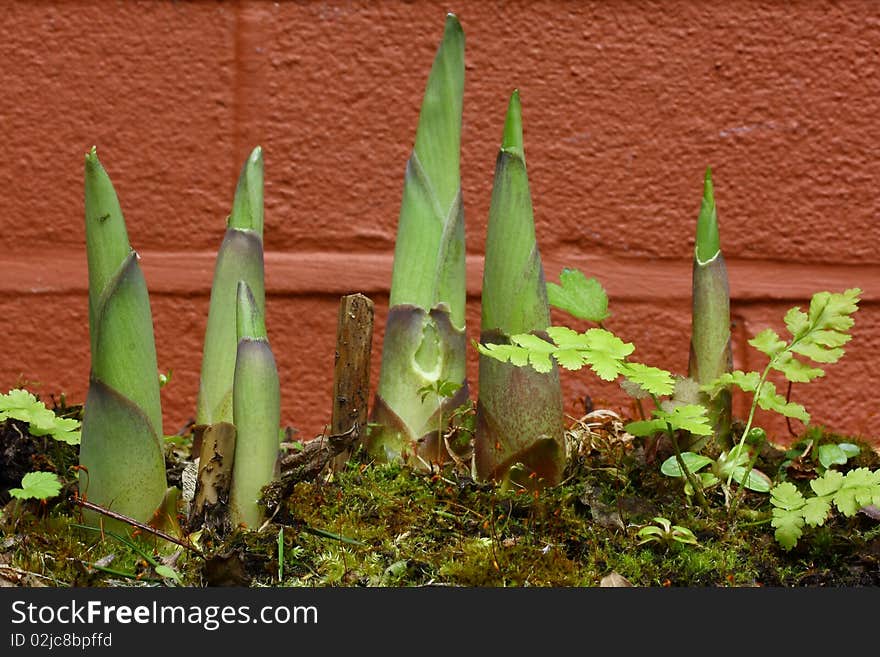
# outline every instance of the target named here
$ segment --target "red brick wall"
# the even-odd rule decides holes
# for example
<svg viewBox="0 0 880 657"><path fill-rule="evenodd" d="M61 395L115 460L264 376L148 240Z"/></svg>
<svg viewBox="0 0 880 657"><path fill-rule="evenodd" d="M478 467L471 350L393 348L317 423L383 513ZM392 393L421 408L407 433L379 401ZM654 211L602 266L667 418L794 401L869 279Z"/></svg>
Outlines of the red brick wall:
<svg viewBox="0 0 880 657"><path fill-rule="evenodd" d="M819 290L861 286L865 295L847 355L822 381L794 390L819 424L876 439L875 360L880 342L880 272L875 245L880 237L880 73L880 20L875 2L496 2L116 2L88 0L63 3L5 2L0 48L1 122L4 148L0 171L0 389L24 383L46 396L63 392L74 402L85 396L89 364L82 192L83 155L93 143L117 187L133 246L141 253L152 302L160 368L174 373L163 394L166 433L184 425L194 409L212 270L241 163L254 145L263 145L266 171L267 320L282 379L283 420L311 438L329 421L338 296L360 290L377 302L373 379L378 368L404 166L411 147L424 85L448 9L459 14L467 40L462 165L471 295L468 334L478 336L481 262L492 176L508 96L513 87L521 89L527 157L540 246L549 280L564 266L579 266L604 282L611 296L611 328L631 341L645 361L682 372L686 368L689 333L690 260L704 168L713 167L723 246L731 275L737 367L761 367L762 361L744 341ZM564 378L568 412L578 414L584 393L599 406L626 404L616 387L579 372Z"/></svg>

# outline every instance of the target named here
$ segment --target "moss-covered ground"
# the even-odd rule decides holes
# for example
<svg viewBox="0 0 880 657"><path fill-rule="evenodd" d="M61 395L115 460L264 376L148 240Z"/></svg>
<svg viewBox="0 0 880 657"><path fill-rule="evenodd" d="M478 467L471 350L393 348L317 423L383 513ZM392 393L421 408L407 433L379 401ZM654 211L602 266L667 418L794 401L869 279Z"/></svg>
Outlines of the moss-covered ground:
<svg viewBox="0 0 880 657"><path fill-rule="evenodd" d="M756 586L872 586L880 584L880 522L863 512L849 519L833 513L823 527L807 529L795 548L787 552L774 540L767 495L747 491L737 514L730 518L720 488L708 491L708 511L684 495L681 481L658 472L665 446L654 449L611 431L598 431L587 437L574 435L567 478L557 487L538 490L474 482L462 468L423 474L398 464L374 464L357 454L343 470L276 489L261 531L237 531L222 539L198 531L184 538L196 547L195 551L141 534L132 539L82 527L80 510L72 500L76 448L30 449L27 460L66 476L70 483L59 497L46 501L5 499L0 520L0 584L32 586L223 586L597 586L622 579L635 586L745 587ZM808 478L813 462L807 458L791 460L782 450L765 447L758 465L769 475ZM684 544L670 538L641 544L637 532L660 516L691 531L697 544ZM179 478L185 446L181 440L168 443L169 481ZM878 468L880 456L863 443L860 455L844 466ZM9 422L3 425L8 449L12 430L24 440L37 440ZM807 437L817 442L841 439L814 431Z"/></svg>

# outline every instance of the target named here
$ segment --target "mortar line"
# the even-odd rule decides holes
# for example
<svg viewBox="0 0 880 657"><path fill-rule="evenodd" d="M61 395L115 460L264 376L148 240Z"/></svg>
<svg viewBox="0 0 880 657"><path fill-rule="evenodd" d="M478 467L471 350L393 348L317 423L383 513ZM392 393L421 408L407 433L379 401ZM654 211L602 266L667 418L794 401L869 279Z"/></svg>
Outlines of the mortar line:
<svg viewBox="0 0 880 657"><path fill-rule="evenodd" d="M863 304L880 302L880 264L783 263L728 257L727 263L732 299L737 302L782 301L804 301L820 290L838 291L853 287L861 287ZM367 294L388 294L394 254L303 252L268 251L265 255L267 292L272 295L291 296L330 295L360 292ZM689 299L691 294L691 262L687 260L624 257L604 254L569 256L549 255L543 259L547 281L557 280L562 267L575 267L600 280L612 299L662 302ZM87 294L87 264L80 254L64 252L47 253L41 250L37 253L5 253L0 256L0 294ZM175 296L209 295L216 255L215 250L195 252L143 251L140 261L151 293ZM479 297L482 277L483 259L481 255L468 255L467 260L468 296Z"/></svg>

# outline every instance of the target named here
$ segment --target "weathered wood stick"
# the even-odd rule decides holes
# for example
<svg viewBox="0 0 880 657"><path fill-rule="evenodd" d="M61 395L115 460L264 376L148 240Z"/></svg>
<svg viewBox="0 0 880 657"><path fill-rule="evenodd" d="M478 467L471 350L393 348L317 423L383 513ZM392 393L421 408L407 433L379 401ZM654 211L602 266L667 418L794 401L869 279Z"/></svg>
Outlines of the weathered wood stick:
<svg viewBox="0 0 880 657"><path fill-rule="evenodd" d="M128 516L117 513L99 505L87 501L77 496L71 496L67 499L71 504L97 512L111 518L121 521L139 529L145 531L193 552L199 556L204 557L203 553L189 541L182 540L147 524L138 521Z"/></svg>
<svg viewBox="0 0 880 657"><path fill-rule="evenodd" d="M358 293L341 297L338 319L335 359L331 435L353 433L352 448L346 449L333 459L332 468L337 471L344 466L354 448L366 435L370 378L370 363L374 313L374 303L367 297Z"/></svg>

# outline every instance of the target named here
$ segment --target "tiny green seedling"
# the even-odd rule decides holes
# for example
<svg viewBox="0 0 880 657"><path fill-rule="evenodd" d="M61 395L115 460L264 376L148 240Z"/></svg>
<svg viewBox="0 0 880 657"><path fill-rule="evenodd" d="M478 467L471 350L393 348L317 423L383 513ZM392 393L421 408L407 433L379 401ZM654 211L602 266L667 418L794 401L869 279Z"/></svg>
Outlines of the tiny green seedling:
<svg viewBox="0 0 880 657"><path fill-rule="evenodd" d="M648 525L640 529L637 533L637 537L640 539L638 544L657 543L664 545L667 549L671 547L676 543L686 545L699 545L698 540L691 530L681 525L672 525L671 521L663 517L653 517L654 525Z"/></svg>
<svg viewBox="0 0 880 657"><path fill-rule="evenodd" d="M861 449L858 445L848 442L830 442L818 444L817 437L808 436L792 444L785 454L785 459L780 466L780 470L783 474L790 468L794 467L798 469L814 470L820 475L834 466L843 466L851 459L859 455Z"/></svg>
<svg viewBox="0 0 880 657"><path fill-rule="evenodd" d="M13 389L4 395L0 395L0 422L10 419L28 423L28 433L34 436L47 436L69 445L78 445L80 441L80 422L73 418L60 417L50 410L29 391L22 389ZM49 472L31 472L24 475L21 487L8 490L11 496L20 499L37 499L43 501L56 497L61 491L62 483L57 474Z"/></svg>
<svg viewBox="0 0 880 657"><path fill-rule="evenodd" d="M6 395L0 394L0 422L8 419L12 419L28 423L30 435L41 436L47 435L56 440L72 445L78 445L80 441L80 422L73 418L60 417L48 408L29 391L22 389L12 389Z"/></svg>
<svg viewBox="0 0 880 657"><path fill-rule="evenodd" d="M711 488L732 476L733 480L751 490L764 493L769 492L772 487L772 482L767 475L753 468L746 478L746 467L750 460L751 455L747 448L735 447L729 451L722 451L716 460L705 455L689 452L681 452L681 457L690 471L699 477L703 490ZM685 477L676 456L670 456L661 466L661 472L665 475L672 477ZM693 488L689 482L685 482L685 493L689 496L694 494ZM712 465L709 471L699 472L708 465Z"/></svg>

